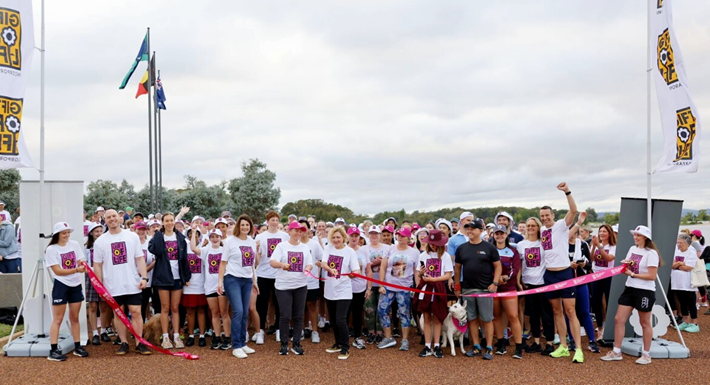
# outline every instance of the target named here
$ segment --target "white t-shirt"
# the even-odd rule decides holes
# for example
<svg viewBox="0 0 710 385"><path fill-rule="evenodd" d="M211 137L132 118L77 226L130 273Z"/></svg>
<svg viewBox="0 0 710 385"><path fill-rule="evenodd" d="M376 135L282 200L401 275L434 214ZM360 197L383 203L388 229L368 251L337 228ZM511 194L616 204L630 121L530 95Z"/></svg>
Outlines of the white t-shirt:
<svg viewBox="0 0 710 385"><path fill-rule="evenodd" d="M219 279L219 273L220 265L224 251L224 247L221 246L215 249L211 244L202 248L200 256L205 270L204 290L206 295L216 293Z"/></svg>
<svg viewBox="0 0 710 385"><path fill-rule="evenodd" d="M417 267L418 270L423 263L429 277L438 278L449 272L453 273L453 264L450 255L446 252L443 253L441 259L439 258L437 253L433 252L423 252L419 255ZM426 290L424 287L422 290Z"/></svg>
<svg viewBox="0 0 710 385"><path fill-rule="evenodd" d="M369 264L373 261L378 258L387 258L390 252L391 246L380 243L376 248L371 245L367 245L362 247L363 252L367 257L367 263ZM379 280L379 273L381 265L376 266L371 266L372 273L374 279ZM372 287L379 287L379 284L373 282Z"/></svg>
<svg viewBox="0 0 710 385"><path fill-rule="evenodd" d="M368 257L362 246L355 251L358 258L359 269L362 275L365 275L365 268L367 264ZM367 287L367 280L360 278L351 279L352 291L354 293L361 293L365 291Z"/></svg>
<svg viewBox="0 0 710 385"><path fill-rule="evenodd" d="M288 242L290 238L288 234L282 231L278 231L275 233L271 233L266 231L256 236L255 240L259 243L260 253L260 262L256 270L257 277L275 279L277 273L276 269L272 268L269 263L278 244L282 242Z"/></svg>
<svg viewBox="0 0 710 385"><path fill-rule="evenodd" d="M610 268L614 267L614 261L607 261L601 256L598 247L592 257L593 262L592 269L593 272L598 272L610 269ZM604 250L607 254L616 255L616 247L608 244L602 246Z"/></svg>
<svg viewBox="0 0 710 385"><path fill-rule="evenodd" d="M155 256L151 253L148 250L149 241L147 238L145 242L141 244L141 248L146 261L146 267L155 260ZM148 281L146 287L152 287L152 282L153 270L147 271Z"/></svg>
<svg viewBox="0 0 710 385"><path fill-rule="evenodd" d="M248 236L246 240L242 240L237 237L229 237L224 242L224 254L221 259L227 263L225 275L230 275L239 278L252 278L254 273L254 267L256 259L256 241ZM260 260L260 266L264 264L263 255Z"/></svg>
<svg viewBox="0 0 710 385"><path fill-rule="evenodd" d="M7 221L11 223L12 223L12 219L10 214L7 210L3 210L1 211L0 212L0 223Z"/></svg>
<svg viewBox="0 0 710 385"><path fill-rule="evenodd" d="M51 245L46 249L45 254L46 265L48 268L57 264L62 269L75 269L78 265L78 261L85 260L83 248L75 240L69 240L66 246L60 246L57 244ZM83 277L83 273L73 273L73 274L61 276L52 274L56 280L67 286L74 287L81 285Z"/></svg>
<svg viewBox="0 0 710 385"><path fill-rule="evenodd" d="M648 274L648 267L658 267L659 263L659 257L655 250L651 249L641 249L636 246L632 246L629 250L625 259L631 261L627 267L635 274ZM628 276L625 286L646 290L655 291L655 280L645 280Z"/></svg>
<svg viewBox="0 0 710 385"><path fill-rule="evenodd" d="M312 267L313 263L309 247L299 241L298 245L292 245L288 240L277 245L271 257L275 261L283 263L287 263L291 266L288 271L283 269L274 269L276 272L275 289L280 290L289 290L296 289L307 286L307 278L304 272L309 265Z"/></svg>
<svg viewBox="0 0 710 385"><path fill-rule="evenodd" d="M345 246L341 249L336 249L334 246L330 245L325 248L323 255L323 261L331 268L335 269L340 274L340 278L336 279L326 279L324 287L324 297L329 300L351 300L353 297L353 293L351 281L347 274L359 269L358 257L356 253L352 248ZM334 277L329 273L325 273L331 278Z"/></svg>
<svg viewBox="0 0 710 385"><path fill-rule="evenodd" d="M420 252L414 248L408 247L405 251L399 250L396 246L392 246L388 258L388 262L385 277L385 282L407 287L413 286L414 281L413 277L415 267L418 263ZM388 291L402 291L398 288L386 287Z"/></svg>
<svg viewBox="0 0 710 385"><path fill-rule="evenodd" d="M179 260L178 262L179 255L177 239L175 232L170 236L163 235L167 252L167 256L170 263L172 275L174 280L180 280L179 267Z"/></svg>
<svg viewBox="0 0 710 385"><path fill-rule="evenodd" d="M94 263L102 263L103 279L103 284L112 296L117 296L141 293L138 287L141 279L134 259L144 257L138 236L134 233L127 230L123 230L117 234L105 233L97 239L94 245Z"/></svg>
<svg viewBox="0 0 710 385"><path fill-rule="evenodd" d="M84 242L85 244L88 239L88 234L89 228L92 224L92 222L88 220L86 220L83 224L83 232Z"/></svg>
<svg viewBox="0 0 710 385"><path fill-rule="evenodd" d="M318 268L316 267L315 263L322 260L323 256L323 250L320 245L320 244L316 238L311 238L307 244L311 252L311 255L313 259L313 267L312 271L314 276L319 276L317 273ZM318 279L308 276L307 279L308 283L307 284L308 291L309 290L319 289L320 285Z"/></svg>
<svg viewBox="0 0 710 385"><path fill-rule="evenodd" d="M691 277L692 271L685 271L678 269L673 269L671 273L671 290L690 291L697 291L697 288L692 287L691 282ZM676 247L674 255L674 262L684 262L686 266L693 267L698 263L698 259L696 250L690 246L684 253Z"/></svg>
<svg viewBox="0 0 710 385"><path fill-rule="evenodd" d="M185 241L188 252L187 255L188 266L191 273L190 284L183 287L183 294L197 295L201 294L205 294L205 289L204 284L205 280L204 267L203 262L201 257L191 251L190 242L186 237Z"/></svg>
<svg viewBox="0 0 710 385"><path fill-rule="evenodd" d="M545 251L542 247L540 240L533 241L523 240L517 244L517 249L522 261L522 282L529 285L544 285L544 281L543 277L546 269L545 260L546 262Z"/></svg>
<svg viewBox="0 0 710 385"><path fill-rule="evenodd" d="M543 226L541 230L541 244L544 251L545 265L548 269L552 268L556 269L559 268L570 267L570 263L568 255L569 243L569 229L564 219L559 219L549 230L547 227Z"/></svg>

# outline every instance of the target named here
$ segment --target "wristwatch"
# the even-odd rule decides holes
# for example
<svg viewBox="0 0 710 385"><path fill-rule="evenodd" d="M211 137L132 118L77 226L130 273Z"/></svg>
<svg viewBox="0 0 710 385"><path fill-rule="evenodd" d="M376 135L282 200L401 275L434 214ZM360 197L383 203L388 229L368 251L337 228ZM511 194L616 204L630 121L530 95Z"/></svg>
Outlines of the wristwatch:
<svg viewBox="0 0 710 385"><path fill-rule="evenodd" d="M145 277L144 277L140 280L145 280L147 283L149 280L149 278Z"/></svg>
<svg viewBox="0 0 710 385"><path fill-rule="evenodd" d="M497 282L493 282L494 285L499 286L499 283Z"/></svg>

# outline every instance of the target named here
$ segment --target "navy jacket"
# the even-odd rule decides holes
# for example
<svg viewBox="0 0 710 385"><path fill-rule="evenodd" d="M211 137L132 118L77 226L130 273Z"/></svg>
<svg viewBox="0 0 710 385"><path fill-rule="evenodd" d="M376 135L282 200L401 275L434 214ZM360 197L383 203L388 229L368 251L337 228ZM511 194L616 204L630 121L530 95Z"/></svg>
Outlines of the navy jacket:
<svg viewBox="0 0 710 385"><path fill-rule="evenodd" d="M156 231L153 237L149 242L148 250L155 256L156 263L153 271L152 286L164 287L168 286L173 287L174 281L169 259L168 259L164 236L162 232ZM178 247L178 260L180 279L182 285L191 280L191 273L188 265L187 256L187 245L185 236L181 233L175 231Z"/></svg>

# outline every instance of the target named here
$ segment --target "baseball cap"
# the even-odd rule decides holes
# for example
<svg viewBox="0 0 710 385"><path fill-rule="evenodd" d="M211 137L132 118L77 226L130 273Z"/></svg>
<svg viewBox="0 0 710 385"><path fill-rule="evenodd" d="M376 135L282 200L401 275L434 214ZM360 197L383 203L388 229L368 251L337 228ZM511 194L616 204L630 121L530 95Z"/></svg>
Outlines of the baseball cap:
<svg viewBox="0 0 710 385"><path fill-rule="evenodd" d="M345 220L343 218L339 217L340 218L335 218L337 219L333 222L336 223L340 222L345 223Z"/></svg>
<svg viewBox="0 0 710 385"><path fill-rule="evenodd" d="M484 228L484 222L480 218L476 218L478 219L475 219L471 222L463 226L466 228L466 227L475 229L479 229L483 230Z"/></svg>
<svg viewBox="0 0 710 385"><path fill-rule="evenodd" d="M132 207L128 206L127 206L125 210L126 212L128 211L132 211L133 209Z"/></svg>
<svg viewBox="0 0 710 385"><path fill-rule="evenodd" d="M92 222L92 223L88 228L88 233L91 233L95 228L99 227L103 227L103 225L101 223L97 222ZM141 223L143 222L138 222Z"/></svg>
<svg viewBox="0 0 710 385"><path fill-rule="evenodd" d="M303 231L307 231L308 229L302 224L297 221L294 221L290 223L287 229L289 231L294 229L298 229Z"/></svg>
<svg viewBox="0 0 710 385"><path fill-rule="evenodd" d="M378 233L378 234L382 232L382 231L379 226L375 225L371 225L373 226L370 226L368 233Z"/></svg>
<svg viewBox="0 0 710 385"><path fill-rule="evenodd" d="M394 233L394 228L393 230L392 226L383 226L382 228L382 232L386 231L392 233Z"/></svg>
<svg viewBox="0 0 710 385"><path fill-rule="evenodd" d="M58 234L58 233L66 230L70 230L72 233L74 229L66 222L57 222L53 227L53 234Z"/></svg>
<svg viewBox="0 0 710 385"><path fill-rule="evenodd" d="M410 236L411 238L411 231L410 229L406 227L401 227L403 228L398 229L396 233L398 235L409 238ZM387 227L389 227L388 225Z"/></svg>
<svg viewBox="0 0 710 385"><path fill-rule="evenodd" d="M297 216L294 214L289 214L287 218L290 219L292 218L297 219Z"/></svg>
<svg viewBox="0 0 710 385"><path fill-rule="evenodd" d="M195 215L192 219L191 223L192 222L193 222L197 220L203 220L201 221L205 222L205 220L202 216L198 215Z"/></svg>
<svg viewBox="0 0 710 385"><path fill-rule="evenodd" d="M347 234L349 235L358 234L356 235L361 235L360 231L357 227L353 226L354 227L350 227L347 231Z"/></svg>
<svg viewBox="0 0 710 385"><path fill-rule="evenodd" d="M140 216L144 218L146 217L140 212L135 212L137 213L134 213L132 217L135 218L136 216Z"/></svg>
<svg viewBox="0 0 710 385"><path fill-rule="evenodd" d="M412 224L412 230L415 231L419 230L422 227L417 223L416 222Z"/></svg>
<svg viewBox="0 0 710 385"><path fill-rule="evenodd" d="M230 211L223 211L221 214L222 217L231 217L232 215Z"/></svg>
<svg viewBox="0 0 710 385"><path fill-rule="evenodd" d="M691 235L695 235L696 237L701 238L703 236L701 231L697 229L690 232Z"/></svg>
<svg viewBox="0 0 710 385"><path fill-rule="evenodd" d="M452 226L451 222L444 218L439 218L435 223L435 227L438 229L441 223L446 224L450 231L453 230L453 226Z"/></svg>
<svg viewBox="0 0 710 385"><path fill-rule="evenodd" d="M210 235L216 234L220 236L220 237L224 237L223 236L222 232L218 229L213 229L208 232L208 238L212 236Z"/></svg>
<svg viewBox="0 0 710 385"><path fill-rule="evenodd" d="M222 223L226 225L230 224L226 221L228 220L223 217L220 217L216 219L214 224Z"/></svg>
<svg viewBox="0 0 710 385"><path fill-rule="evenodd" d="M650 240L652 240L652 236L651 231L648 227L639 225L635 229L631 230L630 229L631 234L636 234L641 235L645 237Z"/></svg>
<svg viewBox="0 0 710 385"><path fill-rule="evenodd" d="M383 222L386 223L390 220L393 220L396 226L398 223L396 219L397 218L392 217L389 217Z"/></svg>
<svg viewBox="0 0 710 385"><path fill-rule="evenodd" d="M1 200L0 201L0 205L5 205L5 202Z"/></svg>
<svg viewBox="0 0 710 385"><path fill-rule="evenodd" d="M500 232L507 233L508 231L507 227L504 225L498 224L500 225L495 225L493 232L495 233Z"/></svg>
<svg viewBox="0 0 710 385"><path fill-rule="evenodd" d="M148 227L153 227L151 226L158 224L156 225L161 225L161 222L155 219L152 219L147 222Z"/></svg>
<svg viewBox="0 0 710 385"><path fill-rule="evenodd" d="M148 225L144 222L142 221L136 222L134 226L136 230L139 229L143 229L147 230L148 229Z"/></svg>
<svg viewBox="0 0 710 385"><path fill-rule="evenodd" d="M96 212L102 211L106 211L105 210L102 206L98 206L100 207L97 207Z"/></svg>
<svg viewBox="0 0 710 385"><path fill-rule="evenodd" d="M451 224L452 223L456 222L457 224L459 221L459 219L455 217L454 217L450 219Z"/></svg>
<svg viewBox="0 0 710 385"><path fill-rule="evenodd" d="M326 221L326 225L327 227L330 226L330 227L334 226L333 222L328 221L327 223Z"/></svg>
<svg viewBox="0 0 710 385"><path fill-rule="evenodd" d="M474 217L473 213L466 211L467 212L463 212L459 217L459 221L460 221L468 217Z"/></svg>

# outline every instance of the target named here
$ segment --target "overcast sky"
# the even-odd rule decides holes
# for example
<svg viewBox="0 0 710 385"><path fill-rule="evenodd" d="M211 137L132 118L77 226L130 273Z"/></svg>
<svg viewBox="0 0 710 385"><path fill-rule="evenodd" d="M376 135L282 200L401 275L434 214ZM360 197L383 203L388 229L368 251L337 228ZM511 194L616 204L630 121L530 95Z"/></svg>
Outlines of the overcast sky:
<svg viewBox="0 0 710 385"><path fill-rule="evenodd" d="M117 88L134 59L148 25L169 106L163 116L164 185L181 188L184 174L192 174L210 184L240 176L239 163L257 157L276 173L282 196L280 205L299 199L319 198L370 214L385 210L424 210L449 207L564 205L564 195L554 187L567 180L581 208L594 207L599 211L618 211L621 196L646 197L646 10L644 2L632 0L508 1L208 1L137 1L105 2L70 0L46 3L46 179L51 180L127 180L139 189L148 182L147 97L134 99L137 84L146 68L142 62L125 90ZM707 0L674 1L675 28L685 60L690 90L702 118L710 122L710 6ZM684 208L710 208L710 135L703 135L701 145L704 150L699 173L654 175L654 197L686 200ZM40 54L35 54L22 125L30 154L39 166L39 106ZM653 97L653 167L661 157L662 135L655 93ZM39 47L40 1L34 0L36 41ZM24 179L37 179L36 170L22 170Z"/></svg>

